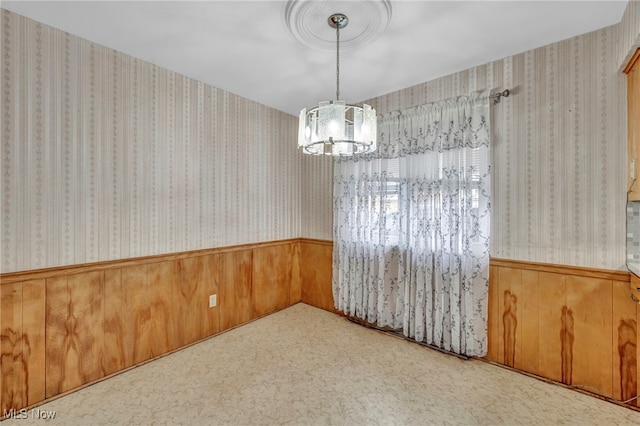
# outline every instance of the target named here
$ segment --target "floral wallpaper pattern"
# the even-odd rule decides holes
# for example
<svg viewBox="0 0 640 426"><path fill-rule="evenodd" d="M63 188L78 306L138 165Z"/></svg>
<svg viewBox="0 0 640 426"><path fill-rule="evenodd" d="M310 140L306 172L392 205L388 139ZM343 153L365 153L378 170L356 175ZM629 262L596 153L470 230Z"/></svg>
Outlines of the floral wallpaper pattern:
<svg viewBox="0 0 640 426"><path fill-rule="evenodd" d="M297 118L4 10L1 15L2 35L2 116L1 271L8 272L299 237L301 232L300 223L302 156L295 148ZM314 209L307 214L314 219Z"/></svg>
<svg viewBox="0 0 640 426"><path fill-rule="evenodd" d="M603 29L502 59L366 101L380 114L487 89L498 91L509 88L512 95L491 107L493 140L491 162L492 192L491 257L609 269L625 269L626 251L625 231L627 134L626 129L626 89L625 76L620 70L619 56L620 26L614 25Z"/></svg>
<svg viewBox="0 0 640 426"><path fill-rule="evenodd" d="M333 165L330 159L304 156L294 149L296 118L3 10L1 24L2 115L0 221L0 271L5 272L294 237L332 239L332 187ZM509 88L513 95L492 107L492 257L624 270L626 255L626 89L623 63L640 43L640 1L630 1L620 24L498 60L368 100L381 114L484 90Z"/></svg>

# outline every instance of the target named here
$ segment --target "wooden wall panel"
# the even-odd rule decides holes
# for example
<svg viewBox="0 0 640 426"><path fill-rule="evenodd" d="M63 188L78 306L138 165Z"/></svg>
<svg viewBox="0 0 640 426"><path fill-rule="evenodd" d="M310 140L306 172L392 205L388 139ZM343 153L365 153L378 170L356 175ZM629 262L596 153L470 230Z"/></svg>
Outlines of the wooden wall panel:
<svg viewBox="0 0 640 426"><path fill-rule="evenodd" d="M0 409L20 409L164 354L265 314L301 300L300 240L288 240L274 243L265 243L90 264L4 274L0 275L0 352ZM209 297L212 293L217 295L218 307L209 308ZM257 262L254 269L254 251Z"/></svg>
<svg viewBox="0 0 640 426"><path fill-rule="evenodd" d="M102 271L70 275L68 279L69 303L69 322L68 333L74 335L68 337L68 342L74 342L77 346L77 352L71 351L71 357L67 357L68 368L72 368L76 364L79 368L80 382L75 387L98 379L103 376L100 359L104 344L103 324L104 314L103 310L104 280L104 275Z"/></svg>
<svg viewBox="0 0 640 426"><path fill-rule="evenodd" d="M260 314L294 303L298 291L303 302L333 311L331 283L332 242L302 240L150 258L146 260L126 260L107 265L92 265L3 275L0 284L0 321L2 361L0 368L0 407L19 409L56 394L163 354L173 349L251 320ZM630 299L629 273L515 261L493 260L490 269L489 304L489 350L487 358L557 381L579 385L586 389L621 400L630 398L640 391L637 375L638 351L638 306ZM208 309L209 294L218 294L218 308ZM272 287L289 279L281 289Z"/></svg>
<svg viewBox="0 0 640 426"><path fill-rule="evenodd" d="M46 287L46 397L51 397L102 377L101 356L103 345L103 272L89 272L65 277L47 279Z"/></svg>
<svg viewBox="0 0 640 426"><path fill-rule="evenodd" d="M45 396L45 383L44 379L45 363L45 338L44 297L45 285L44 280L33 280L0 286L0 410L18 409L26 405L41 401Z"/></svg>
<svg viewBox="0 0 640 426"><path fill-rule="evenodd" d="M204 262L203 257L196 257L192 258L184 259L179 260L177 265L179 278L174 282L175 326L176 330L174 332L179 345L183 346L198 340L201 334L200 327L202 323L200 319L204 313L205 299L200 300L200 284L204 276L203 270Z"/></svg>
<svg viewBox="0 0 640 426"><path fill-rule="evenodd" d="M16 283L0 287L0 308L0 324L2 328L2 339L0 348L1 352L0 364L3 380L1 408L6 409L21 407L27 404L27 372L23 367L24 363L23 348L24 335L22 325L22 283Z"/></svg>
<svg viewBox="0 0 640 426"><path fill-rule="evenodd" d="M637 320L636 323L636 361L637 359L636 368L636 373L638 376L636 391L636 395L640 395L640 374L638 374L640 359L640 338L640 306L637 305L640 301L640 278L633 274L631 274L629 286L630 293L634 296L633 300L638 303L636 305ZM640 406L640 402L637 398L635 402L637 406ZM632 368L634 367L630 366Z"/></svg>
<svg viewBox="0 0 640 426"><path fill-rule="evenodd" d="M638 303L640 303L640 278L632 274L631 279L630 287L631 291L634 295L634 300ZM640 363L640 307L637 307L637 337L636 341L637 349L637 362ZM637 387L637 391L636 395L640 395L640 374L639 376ZM635 401L637 406L640 406L640 400L636 399ZM640 369L636 363L636 371Z"/></svg>
<svg viewBox="0 0 640 426"><path fill-rule="evenodd" d="M538 319L539 325L538 374L543 377L562 382L563 375L570 375L570 365L566 361L569 357L564 355L568 352L563 350L563 341L566 341L566 334L562 332L563 309L566 308L566 275L557 273L540 272L538 278Z"/></svg>
<svg viewBox="0 0 640 426"><path fill-rule="evenodd" d="M294 254L294 244L257 248L253 252L252 308L254 317L260 317L289 306L289 285L293 276L293 266L292 261Z"/></svg>
<svg viewBox="0 0 640 426"><path fill-rule="evenodd" d="M238 251L220 253L220 271L219 292L220 314L220 327L221 331L231 328L249 321L254 318L253 315L251 302L252 282L252 250Z"/></svg>
<svg viewBox="0 0 640 426"><path fill-rule="evenodd" d="M124 333L124 322L123 320L127 303L123 296L122 283L122 270L119 268L104 271L104 310L103 333L104 346L102 356L102 368L104 375L108 375L123 369L127 366L127 358L125 354Z"/></svg>
<svg viewBox="0 0 640 426"><path fill-rule="evenodd" d="M68 277L63 275L62 277L51 278L46 280L46 346L47 350L46 375L46 397L52 397L65 390L69 389L68 385L61 382L66 380L64 368L66 364L64 359L67 335L67 324L69 297L67 289Z"/></svg>
<svg viewBox="0 0 640 426"><path fill-rule="evenodd" d="M637 313L639 305L630 298L629 283L617 281L613 281L613 315L612 319L613 333L612 358L613 362L612 375L612 388L613 396L616 400L625 401L635 396L640 389L638 389L637 364L638 359L638 320ZM639 405L635 400L632 405Z"/></svg>
<svg viewBox="0 0 640 426"><path fill-rule="evenodd" d="M611 396L612 370L612 353L611 349L612 333L612 282L608 280L601 280L583 277L569 276L567 280L567 306L573 314L573 375L570 383L605 396Z"/></svg>
<svg viewBox="0 0 640 426"><path fill-rule="evenodd" d="M177 261L167 261L149 264L147 272L148 276L147 283L147 301L149 308L150 317L149 326L149 343L151 358L164 354L179 347L176 327L172 321L173 316L172 314L175 309L173 290L175 288L175 284L177 273Z"/></svg>
<svg viewBox="0 0 640 426"><path fill-rule="evenodd" d="M538 312L539 308L539 273L536 271L522 270L520 293L520 318L521 330L519 335L520 341L519 351L517 353L515 368L534 374L538 374L539 366L539 316Z"/></svg>
<svg viewBox="0 0 640 426"><path fill-rule="evenodd" d="M178 260L178 275L174 283L174 297L176 333L179 346L183 346L202 339L219 331L219 307L209 308L209 295L218 294L219 255L207 255Z"/></svg>
<svg viewBox="0 0 640 426"><path fill-rule="evenodd" d="M122 338L124 350L124 368L146 361L152 357L151 346L151 309L148 301L147 288L147 275L148 265L144 265L122 268L121 274L122 290L122 314L123 334Z"/></svg>
<svg viewBox="0 0 640 426"><path fill-rule="evenodd" d="M522 317L521 310L519 306L521 300L522 270L514 268L499 268L498 306L501 308L498 320L498 334L500 337L498 348L498 362L511 367L515 367L515 362L516 358L520 358L522 328L520 325L522 321Z"/></svg>
<svg viewBox="0 0 640 426"><path fill-rule="evenodd" d="M495 266L490 266L489 280L488 299L488 350L486 358L499 363L499 347L501 339L499 333L499 315L501 311L499 304L499 268Z"/></svg>
<svg viewBox="0 0 640 426"><path fill-rule="evenodd" d="M487 358L518 369L620 401L632 398L638 391L638 305L632 301L628 279L636 279L623 272L493 259L491 267L491 281L489 291L489 350Z"/></svg>
<svg viewBox="0 0 640 426"><path fill-rule="evenodd" d="M24 343L23 344L23 356L26 356L25 362L27 377L27 403L30 405L35 403L44 399L46 395L45 384L46 361L45 328L46 324L45 319L45 290L46 292L45 280L36 280L24 282L22 286L22 314Z"/></svg>
<svg viewBox="0 0 640 426"><path fill-rule="evenodd" d="M206 313L202 319L201 338L208 337L221 331L220 326L220 306L219 302L220 292L219 288L220 274L220 254L214 254L206 257L206 262L203 267L203 283L205 284L200 287L201 291L200 298L205 300ZM216 294L218 303L216 307L212 308L208 308L208 296L212 294Z"/></svg>
<svg viewBox="0 0 640 426"><path fill-rule="evenodd" d="M588 390L608 397L612 396L612 370L613 366L611 349L612 343L612 281L585 277L568 276L567 281L567 307L573 314L573 324L572 375L569 381L565 383L582 387Z"/></svg>
<svg viewBox="0 0 640 426"><path fill-rule="evenodd" d="M300 243L293 244L292 269L291 280L289 284L289 304L292 305L301 302L302 298L302 293L300 261L300 256L301 246L305 243Z"/></svg>
<svg viewBox="0 0 640 426"><path fill-rule="evenodd" d="M22 350L21 345L14 336L21 333L21 328L22 324L16 324L14 311L17 309L22 309L22 301L16 297L20 294L16 288L22 283L14 283L0 286L0 410L15 408L14 406L23 404L23 398L16 405L14 394L22 394L14 390L19 386L20 380L15 376L13 367L14 353L16 346L20 345L18 351L21 356Z"/></svg>
<svg viewBox="0 0 640 426"><path fill-rule="evenodd" d="M302 302L328 311L337 312L334 305L332 286L332 254L333 246L331 242L327 242L303 241L300 245L300 256L301 298Z"/></svg>
<svg viewBox="0 0 640 426"><path fill-rule="evenodd" d="M7 409L13 407L5 406L5 399L9 399L5 395L4 378L5 372L3 368L4 363L3 358L4 357L8 358L9 356L13 357L13 350L10 338L9 337L9 331L11 327L4 328L3 323L3 310L4 304L3 291L3 287L0 285L0 410ZM8 298L6 304L8 312L10 308L15 303L12 298ZM7 378L8 386L13 384L13 379ZM7 290L12 287L8 286L5 286ZM3 355L6 351L7 355Z"/></svg>

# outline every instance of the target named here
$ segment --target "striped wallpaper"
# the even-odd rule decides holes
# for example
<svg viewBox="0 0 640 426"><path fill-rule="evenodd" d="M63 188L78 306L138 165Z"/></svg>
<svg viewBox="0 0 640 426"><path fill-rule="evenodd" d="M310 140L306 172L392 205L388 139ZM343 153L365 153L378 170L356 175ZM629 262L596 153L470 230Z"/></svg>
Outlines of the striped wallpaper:
<svg viewBox="0 0 640 426"><path fill-rule="evenodd" d="M297 118L267 107L3 10L2 15L2 114L1 271L8 272L281 239L300 237L301 172L302 156L295 148Z"/></svg>
<svg viewBox="0 0 640 426"><path fill-rule="evenodd" d="M302 154L301 177L301 195L302 201L300 213L301 227L301 237L308 238L333 240L333 202L332 198L333 180L333 161L331 157Z"/></svg>
<svg viewBox="0 0 640 426"><path fill-rule="evenodd" d="M492 107L492 127L494 135L492 150L492 257L611 269L625 269L626 257L625 223L626 213L626 167L627 145L626 120L626 76L620 72L620 59L624 57L619 49L623 25L619 24L480 66L366 101L381 113L448 98L487 88L499 90L510 89L513 95ZM624 22L625 38L635 40L640 30L639 9L636 2L628 7Z"/></svg>
<svg viewBox="0 0 640 426"><path fill-rule="evenodd" d="M302 155L294 148L297 118L2 10L2 118L1 269L6 272L296 237L332 239L331 159ZM556 43L369 100L380 113L490 88L512 90L513 95L492 107L494 136L493 157L492 256L600 268L625 269L626 86L620 63L640 40L640 3L632 1L619 25Z"/></svg>

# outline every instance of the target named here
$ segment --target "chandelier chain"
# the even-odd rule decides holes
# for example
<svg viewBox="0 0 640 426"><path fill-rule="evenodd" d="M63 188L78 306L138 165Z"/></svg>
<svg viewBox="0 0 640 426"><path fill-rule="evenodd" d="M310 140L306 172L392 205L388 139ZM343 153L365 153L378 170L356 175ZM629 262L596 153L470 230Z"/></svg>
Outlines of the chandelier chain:
<svg viewBox="0 0 640 426"><path fill-rule="evenodd" d="M336 25L336 41L337 39L336 46L336 100L340 100L340 81L339 77L340 61L339 49L340 35L340 25Z"/></svg>

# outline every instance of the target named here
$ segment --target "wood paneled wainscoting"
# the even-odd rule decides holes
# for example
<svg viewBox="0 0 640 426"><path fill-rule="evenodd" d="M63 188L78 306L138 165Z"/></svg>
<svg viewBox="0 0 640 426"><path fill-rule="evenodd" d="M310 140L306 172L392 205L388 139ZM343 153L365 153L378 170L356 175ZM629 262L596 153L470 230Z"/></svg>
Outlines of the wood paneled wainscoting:
<svg viewBox="0 0 640 426"><path fill-rule="evenodd" d="M640 337L638 326L638 305L631 297L636 286L635 277L626 272L613 271L497 259L492 259L490 268L489 323L489 350L486 358L507 366L619 401L626 401L636 396L640 391L637 373L640 356L637 343Z"/></svg>
<svg viewBox="0 0 640 426"><path fill-rule="evenodd" d="M334 306L332 287L332 264L333 242L324 240L304 240L300 247L300 267L302 288L301 289L301 301L312 306L336 313L338 313Z"/></svg>
<svg viewBox="0 0 640 426"><path fill-rule="evenodd" d="M37 404L226 330L301 301L334 312L331 280L332 241L297 239L109 262L0 275L0 323L1 339L0 410L19 409ZM625 401L640 393L637 372L639 359L638 304L631 299L632 292L639 299L640 280L624 272L496 259L491 259L489 294L489 350L486 359L526 372L620 401ZM208 308L210 294L217 294L217 307Z"/></svg>
<svg viewBox="0 0 640 426"><path fill-rule="evenodd" d="M315 265L309 265L304 274L300 273L299 252L313 256L315 246L323 247L327 243L296 239L166 255L5 274L0 275L0 325L1 337L0 412L32 406L226 330L294 304L301 301L301 277L322 276L314 272ZM217 306L209 308L209 295L217 294Z"/></svg>

